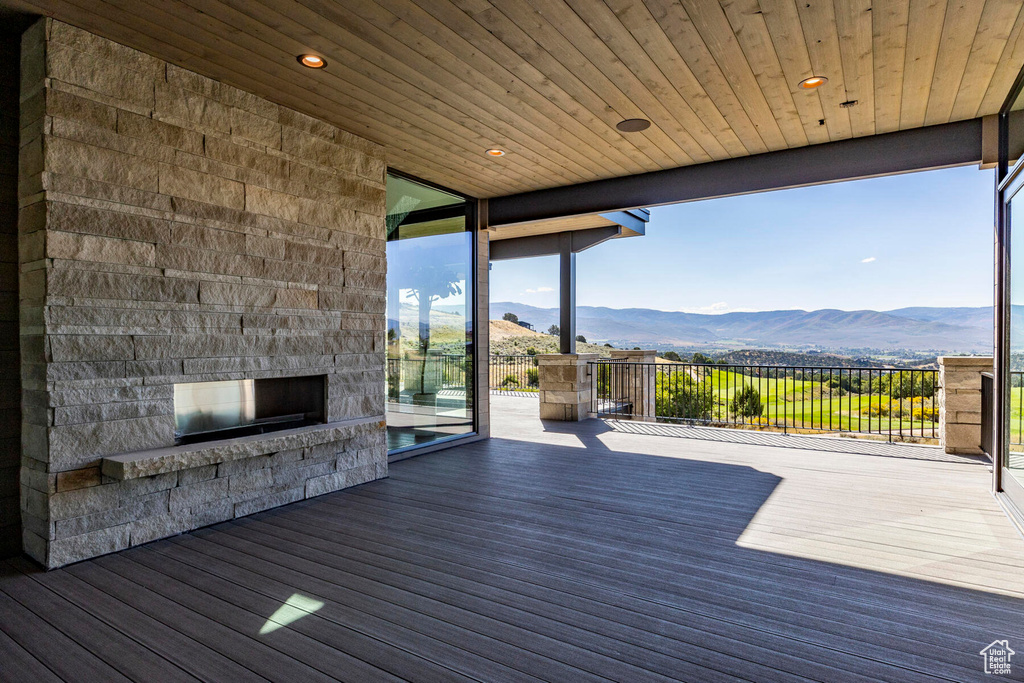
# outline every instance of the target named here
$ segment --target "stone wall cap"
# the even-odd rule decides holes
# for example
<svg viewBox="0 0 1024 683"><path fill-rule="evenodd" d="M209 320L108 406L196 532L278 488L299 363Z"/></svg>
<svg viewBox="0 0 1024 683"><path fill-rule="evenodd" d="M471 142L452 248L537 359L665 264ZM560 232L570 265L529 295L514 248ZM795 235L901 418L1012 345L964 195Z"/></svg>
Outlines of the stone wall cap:
<svg viewBox="0 0 1024 683"><path fill-rule="evenodd" d="M992 356L942 356L938 357L939 364L944 365L983 366L990 367L994 367L994 360Z"/></svg>
<svg viewBox="0 0 1024 683"><path fill-rule="evenodd" d="M286 450L320 445L336 440L346 432L354 428L372 425L383 429L386 421L383 415L352 419L245 437L162 448L104 457L102 461L102 474L120 480L134 479L225 462L250 458Z"/></svg>
<svg viewBox="0 0 1024 683"><path fill-rule="evenodd" d="M573 359L588 360L599 358L601 354L595 353L569 354L538 354L535 358L547 360L571 360Z"/></svg>

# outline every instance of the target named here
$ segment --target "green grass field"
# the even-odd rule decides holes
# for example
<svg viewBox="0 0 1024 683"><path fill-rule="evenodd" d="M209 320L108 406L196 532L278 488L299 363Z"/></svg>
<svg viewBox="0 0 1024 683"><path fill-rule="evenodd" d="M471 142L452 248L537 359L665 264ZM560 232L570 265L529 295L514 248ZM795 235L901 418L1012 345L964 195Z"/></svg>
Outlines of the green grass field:
<svg viewBox="0 0 1024 683"><path fill-rule="evenodd" d="M829 388L827 382L796 379L788 377L755 378L727 369L702 368L688 372L690 376L701 381L691 390L703 395L705 410L702 417L710 422L723 422L802 430L890 433L929 438L937 437L938 416L931 397L892 399L886 394L856 392ZM762 410L760 416L738 414L734 407L735 394L746 386L753 386L759 391ZM686 371L671 374L665 373L659 383L662 398L659 402L659 415L667 411L662 408L685 384Z"/></svg>

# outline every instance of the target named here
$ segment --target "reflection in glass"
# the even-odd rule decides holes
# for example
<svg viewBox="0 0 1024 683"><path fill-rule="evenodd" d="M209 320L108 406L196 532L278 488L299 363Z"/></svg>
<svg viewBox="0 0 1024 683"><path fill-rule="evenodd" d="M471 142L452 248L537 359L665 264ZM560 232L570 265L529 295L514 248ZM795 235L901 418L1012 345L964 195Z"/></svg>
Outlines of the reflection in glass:
<svg viewBox="0 0 1024 683"><path fill-rule="evenodd" d="M390 451L473 432L472 360L473 302L472 282L473 242L467 219L468 204L464 198L397 176L387 177L387 264L388 357L387 376L387 420Z"/></svg>
<svg viewBox="0 0 1024 683"><path fill-rule="evenodd" d="M1009 451L1006 466L1011 474L1024 486L1024 269L1017 277L1010 276L1010 371L1009 375L1010 407L1009 413L1010 417ZM1010 264L1024 264L1024 211L1020 206L1024 200L1024 195L1019 193L1009 205L1010 243ZM1014 235L1015 229L1019 229L1022 235Z"/></svg>

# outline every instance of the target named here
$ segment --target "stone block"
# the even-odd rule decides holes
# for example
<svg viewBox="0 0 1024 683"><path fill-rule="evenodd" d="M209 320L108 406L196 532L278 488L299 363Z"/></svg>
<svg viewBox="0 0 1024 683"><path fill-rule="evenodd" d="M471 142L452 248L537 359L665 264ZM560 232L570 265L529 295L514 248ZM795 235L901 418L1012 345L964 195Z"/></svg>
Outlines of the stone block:
<svg viewBox="0 0 1024 683"><path fill-rule="evenodd" d="M120 494L118 485L112 484L60 492L55 493L49 497L49 517L54 520L67 519L95 513L118 507L120 502Z"/></svg>
<svg viewBox="0 0 1024 683"><path fill-rule="evenodd" d="M568 404L546 403L543 402L539 404L540 418L544 420L571 421L577 421L580 415L579 406L576 404Z"/></svg>
<svg viewBox="0 0 1024 683"><path fill-rule="evenodd" d="M51 469L58 472L79 468L105 455L138 451L170 445L174 442L174 428L173 415L55 427L50 430L50 447Z"/></svg>
<svg viewBox="0 0 1024 683"><path fill-rule="evenodd" d="M196 201L240 210L245 208L246 200L245 186L239 182L171 165L161 165L159 172L159 193L189 199Z"/></svg>
<svg viewBox="0 0 1024 683"><path fill-rule="evenodd" d="M110 102L116 102L124 106L134 105L141 110L152 108L154 101L154 81L151 76L122 66L114 61L97 57L51 41L46 53L47 75L52 79L60 81L103 95Z"/></svg>
<svg viewBox="0 0 1024 683"><path fill-rule="evenodd" d="M305 497L310 498L314 497L345 488L349 485L348 483L347 472L342 471L313 478L305 482Z"/></svg>
<svg viewBox="0 0 1024 683"><path fill-rule="evenodd" d="M155 245L155 262L157 266L182 271L235 276L262 277L264 268L262 259L254 257L167 244L169 245Z"/></svg>
<svg viewBox="0 0 1024 683"><path fill-rule="evenodd" d="M217 465L210 465L206 466L181 470L178 474L178 482L180 486L187 486L209 480L217 477Z"/></svg>
<svg viewBox="0 0 1024 683"><path fill-rule="evenodd" d="M219 132L230 135L231 125L231 115L229 107L206 96L168 84L156 82L155 89L154 118L182 125L200 132Z"/></svg>
<svg viewBox="0 0 1024 683"><path fill-rule="evenodd" d="M79 177L115 185L154 192L158 190L159 168L156 162L116 151L57 137L49 137L45 150L45 164L48 172Z"/></svg>
<svg viewBox="0 0 1024 683"><path fill-rule="evenodd" d="M271 469L267 468L255 469L239 473L229 477L229 493L233 496L272 487L275 483L275 476Z"/></svg>
<svg viewBox="0 0 1024 683"><path fill-rule="evenodd" d="M245 242L244 253L249 255L271 259L283 259L286 251L286 241L281 239L251 235L245 235Z"/></svg>
<svg viewBox="0 0 1024 683"><path fill-rule="evenodd" d="M230 112L231 126L231 135L255 142L272 149L281 149L281 125L274 120L270 120L238 108L232 108Z"/></svg>
<svg viewBox="0 0 1024 683"><path fill-rule="evenodd" d="M96 486L102 483L100 468L97 466L83 469L57 473L55 476L56 486L56 491L68 491Z"/></svg>
<svg viewBox="0 0 1024 683"><path fill-rule="evenodd" d="M179 485L178 472L170 472L161 474L120 482L122 500L144 496L171 489Z"/></svg>
<svg viewBox="0 0 1024 683"><path fill-rule="evenodd" d="M175 245L214 251L220 251L243 256L246 249L247 235L239 232L215 229L207 226L176 222L171 225L171 237L170 242Z"/></svg>
<svg viewBox="0 0 1024 683"><path fill-rule="evenodd" d="M45 565L49 568L57 568L73 562L106 554L127 548L129 544L129 523L118 526L107 528L76 536L49 542Z"/></svg>
<svg viewBox="0 0 1024 683"><path fill-rule="evenodd" d="M305 486L298 486L237 503L234 508L234 517L240 517L301 500L305 497Z"/></svg>
<svg viewBox="0 0 1024 683"><path fill-rule="evenodd" d="M208 502L228 497L229 493L229 480L224 478L218 478L190 485L178 487L170 490L169 507L172 513L183 512Z"/></svg>
<svg viewBox="0 0 1024 683"><path fill-rule="evenodd" d="M93 207L57 201L50 201L49 206L48 229L73 233L84 233L125 240L131 240L139 242L166 243L170 238L170 221L151 217L128 211L111 211L98 209Z"/></svg>
<svg viewBox="0 0 1024 683"><path fill-rule="evenodd" d="M131 336L69 335L50 335L49 339L52 361L57 362L127 360L134 358L134 343Z"/></svg>
<svg viewBox="0 0 1024 683"><path fill-rule="evenodd" d="M203 304L270 308L275 304L277 296L277 288L261 287L246 285L203 281L200 286L199 297Z"/></svg>
<svg viewBox="0 0 1024 683"><path fill-rule="evenodd" d="M117 116L117 132L122 135L154 142L193 154L204 154L203 134L148 117L121 110Z"/></svg>
<svg viewBox="0 0 1024 683"><path fill-rule="evenodd" d="M302 309L317 310L319 305L318 292L314 290L294 289L277 289L274 301L274 307L278 308L295 309Z"/></svg>
<svg viewBox="0 0 1024 683"><path fill-rule="evenodd" d="M53 117L66 118L72 119L112 131L117 129L118 110L89 98L77 96L60 90L50 89L45 98L45 104L46 114Z"/></svg>

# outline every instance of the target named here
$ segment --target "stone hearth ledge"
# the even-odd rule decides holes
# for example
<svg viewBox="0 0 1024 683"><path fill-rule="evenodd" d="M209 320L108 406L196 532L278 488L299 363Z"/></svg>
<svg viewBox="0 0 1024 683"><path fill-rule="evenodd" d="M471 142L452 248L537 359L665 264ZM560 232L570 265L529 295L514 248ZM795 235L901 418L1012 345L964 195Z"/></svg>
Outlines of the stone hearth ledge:
<svg viewBox="0 0 1024 683"><path fill-rule="evenodd" d="M339 421L266 434L242 437L213 442L207 442L135 452L106 457L102 458L102 474L120 480L134 479L275 453L282 451L315 446L347 438L359 427L372 425L384 429L386 425L384 415Z"/></svg>

